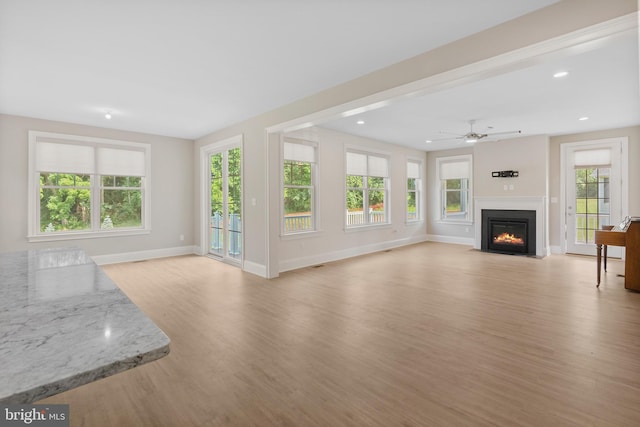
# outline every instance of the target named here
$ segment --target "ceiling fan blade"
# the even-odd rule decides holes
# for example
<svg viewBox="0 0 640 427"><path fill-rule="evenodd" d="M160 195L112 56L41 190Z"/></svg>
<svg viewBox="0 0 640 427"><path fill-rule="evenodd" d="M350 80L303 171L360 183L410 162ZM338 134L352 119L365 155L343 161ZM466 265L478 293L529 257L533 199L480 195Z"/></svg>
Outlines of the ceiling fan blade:
<svg viewBox="0 0 640 427"><path fill-rule="evenodd" d="M453 137L449 137L434 139L429 140L432 142L446 141L451 140L462 139L465 137L463 136L451 136Z"/></svg>
<svg viewBox="0 0 640 427"><path fill-rule="evenodd" d="M509 131L490 133L486 134L486 136L492 136L499 135L512 134L517 133L515 134L520 134L523 132L520 130L515 130L513 131Z"/></svg>
<svg viewBox="0 0 640 427"><path fill-rule="evenodd" d="M501 132L489 133L479 133L473 131L473 126L476 120L469 120L470 132L466 134L463 134L445 131L439 131L440 134L451 135L455 135L450 137L429 140L432 142L436 142L450 140L457 140L459 139L464 140L467 142L476 142L488 137L499 135L514 134L519 134L523 132L521 130L517 130Z"/></svg>

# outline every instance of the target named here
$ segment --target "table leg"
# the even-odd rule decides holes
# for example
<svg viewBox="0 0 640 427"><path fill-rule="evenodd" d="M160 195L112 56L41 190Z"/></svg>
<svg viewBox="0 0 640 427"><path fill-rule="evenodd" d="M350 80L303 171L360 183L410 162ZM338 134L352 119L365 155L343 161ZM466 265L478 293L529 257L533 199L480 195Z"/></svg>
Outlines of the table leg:
<svg viewBox="0 0 640 427"><path fill-rule="evenodd" d="M600 283L601 277L601 254L602 246L601 244L597 244L597 286L598 288Z"/></svg>
<svg viewBox="0 0 640 427"><path fill-rule="evenodd" d="M607 272L607 245L603 245L604 247L604 271Z"/></svg>

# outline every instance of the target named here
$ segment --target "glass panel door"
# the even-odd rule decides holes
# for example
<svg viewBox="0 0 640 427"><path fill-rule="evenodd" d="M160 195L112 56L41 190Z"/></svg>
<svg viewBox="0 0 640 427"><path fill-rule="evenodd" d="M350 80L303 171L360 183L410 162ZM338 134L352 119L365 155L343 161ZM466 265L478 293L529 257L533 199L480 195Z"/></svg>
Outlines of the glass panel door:
<svg viewBox="0 0 640 427"><path fill-rule="evenodd" d="M590 142L571 144L566 151L565 176L566 194L566 249L568 253L587 255L596 255L596 246L594 242L595 231L600 229L604 225L616 224L621 218L623 202L622 182L627 179L622 174L621 143L616 141L612 142L595 142ZM618 247L609 247L609 255L613 257L620 257L622 252Z"/></svg>
<svg viewBox="0 0 640 427"><path fill-rule="evenodd" d="M227 223L229 224L228 235L229 247L228 256L236 259L240 258L242 250L242 240L241 195L241 168L240 147L227 151L228 162L227 175L227 212L228 218Z"/></svg>
<svg viewBox="0 0 640 427"><path fill-rule="evenodd" d="M224 158L223 153L218 153L210 156L211 178L211 206L210 229L210 247L209 252L213 254L223 256L225 248L224 241L224 207L223 162Z"/></svg>
<svg viewBox="0 0 640 427"><path fill-rule="evenodd" d="M209 253L222 258L240 261L242 254L242 212L241 149L238 147L211 154L209 158L210 170L210 214Z"/></svg>
<svg viewBox="0 0 640 427"><path fill-rule="evenodd" d="M600 229L602 225L611 225L610 208L610 181L611 169L608 167L593 167L589 168L575 168L575 243L582 244L594 244L594 240L595 230Z"/></svg>

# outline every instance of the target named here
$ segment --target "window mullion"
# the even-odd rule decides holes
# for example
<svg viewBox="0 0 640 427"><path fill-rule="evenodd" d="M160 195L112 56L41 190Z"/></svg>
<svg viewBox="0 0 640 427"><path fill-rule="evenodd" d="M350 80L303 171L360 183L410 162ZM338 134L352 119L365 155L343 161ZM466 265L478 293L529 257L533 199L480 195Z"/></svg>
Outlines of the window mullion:
<svg viewBox="0 0 640 427"><path fill-rule="evenodd" d="M31 189L34 191L34 195L38 195L35 202L30 202L34 204L35 218L30 218L31 223L30 227L33 226L34 230L33 234L37 234L40 233L41 227L41 209L40 194L46 187L40 183L40 172L36 172L31 176L34 176L34 187ZM35 224L32 222L35 221Z"/></svg>
<svg viewBox="0 0 640 427"><path fill-rule="evenodd" d="M369 208L369 187L368 176L363 176L362 180L363 184L363 207L364 223L369 225L370 221Z"/></svg>
<svg viewBox="0 0 640 427"><path fill-rule="evenodd" d="M447 197L448 191L446 188L446 181L443 180L441 185L442 189L441 194L441 218L445 219L446 217Z"/></svg>
<svg viewBox="0 0 640 427"><path fill-rule="evenodd" d="M91 229L93 231L100 231L100 216L101 206L102 201L101 199L102 193L100 177L96 174L92 174L90 177L90 189Z"/></svg>
<svg viewBox="0 0 640 427"><path fill-rule="evenodd" d="M222 161L222 166L223 206L222 211L223 209L223 247L224 251L223 256L229 256L229 232L230 226L229 221L230 217L229 212L229 155L230 149L223 152Z"/></svg>

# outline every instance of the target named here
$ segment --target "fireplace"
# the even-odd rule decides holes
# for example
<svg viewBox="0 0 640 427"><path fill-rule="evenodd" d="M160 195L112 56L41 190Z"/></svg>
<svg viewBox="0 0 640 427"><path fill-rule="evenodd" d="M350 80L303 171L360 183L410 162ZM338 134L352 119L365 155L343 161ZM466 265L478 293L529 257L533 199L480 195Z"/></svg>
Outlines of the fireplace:
<svg viewBox="0 0 640 427"><path fill-rule="evenodd" d="M536 210L498 210L482 209L482 225L481 248L483 251L509 254L529 255L536 256Z"/></svg>

